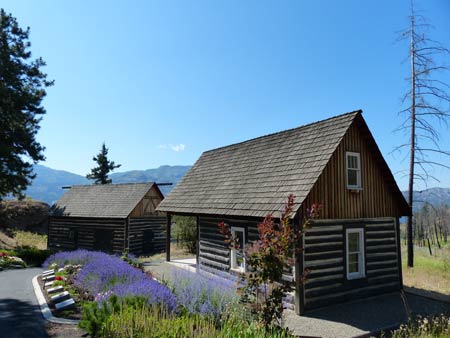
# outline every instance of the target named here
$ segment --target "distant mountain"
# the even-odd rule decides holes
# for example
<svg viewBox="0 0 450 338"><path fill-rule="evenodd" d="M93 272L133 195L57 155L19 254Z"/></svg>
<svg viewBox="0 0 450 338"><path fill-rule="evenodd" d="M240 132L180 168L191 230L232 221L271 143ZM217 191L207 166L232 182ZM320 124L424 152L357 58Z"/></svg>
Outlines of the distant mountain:
<svg viewBox="0 0 450 338"><path fill-rule="evenodd" d="M65 186L87 184L91 184L93 181L88 180L83 176L61 170L57 170L41 165L35 165L34 170L36 177L31 185L26 191L26 195L36 200L41 200L51 205L60 198L65 191L61 188ZM124 172L112 173L110 176L114 183L137 183L144 182L173 183L173 186L161 186L160 188L164 195L167 195L177 182L181 179L191 166L171 166L165 165L155 169L141 170L136 170Z"/></svg>
<svg viewBox="0 0 450 338"><path fill-rule="evenodd" d="M83 176L68 172L67 171L57 170L41 165L35 165L34 170L36 177L31 186L30 185L26 191L26 195L36 200L40 200L45 202L51 204L60 198L64 192L62 188L64 186L87 184L90 182Z"/></svg>
<svg viewBox="0 0 450 338"><path fill-rule="evenodd" d="M431 188L420 191L414 191L413 198L413 207L415 211L421 208L423 204L427 202L435 206L445 204L450 206L450 188L441 188L435 187L437 188ZM406 190L402 193L407 199L408 194Z"/></svg>
<svg viewBox="0 0 450 338"><path fill-rule="evenodd" d="M173 184L170 186L160 186L160 189L164 195L167 195L173 188L181 179L192 166L175 166L163 165L156 169L138 170L123 172L112 173L110 177L114 183L135 183L146 182L169 183Z"/></svg>
<svg viewBox="0 0 450 338"><path fill-rule="evenodd" d="M58 200L62 195L64 191L61 187L65 186L85 184L91 184L91 181L80 175L61 170L57 170L41 165L35 165L34 170L37 175L32 185L27 189L26 194L34 199L43 201L50 204ZM161 186L160 189L166 196L181 179L190 168L192 166L171 166L165 165L155 169L137 170L113 173L110 176L114 183L133 183L146 182L173 183L173 186ZM414 192L414 210L420 209L425 201L434 205L446 204L450 206L450 188L429 188L429 189ZM402 193L407 197L407 191Z"/></svg>

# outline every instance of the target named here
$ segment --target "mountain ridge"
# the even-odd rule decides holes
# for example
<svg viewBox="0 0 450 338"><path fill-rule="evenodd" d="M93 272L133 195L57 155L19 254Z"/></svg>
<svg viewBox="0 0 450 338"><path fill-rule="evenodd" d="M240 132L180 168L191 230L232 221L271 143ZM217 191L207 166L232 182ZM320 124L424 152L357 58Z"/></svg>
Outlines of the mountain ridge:
<svg viewBox="0 0 450 338"><path fill-rule="evenodd" d="M30 187L26 190L25 194L33 199L44 201L50 205L60 198L64 192L62 187L67 186L85 184L91 184L92 182L83 176L62 170L53 169L49 167L39 164L34 166L34 170L37 176ZM141 170L134 170L112 173L110 177L114 183L140 183L145 182L172 183L172 186L159 186L164 195L167 195L191 167L190 165L178 166L163 165L157 168ZM426 201L434 205L445 204L450 205L450 188L434 187L419 191L414 191L414 210L420 209ZM407 198L407 191L402 191L403 195Z"/></svg>
<svg viewBox="0 0 450 338"><path fill-rule="evenodd" d="M55 169L42 165L36 164L33 169L37 176L25 192L26 196L30 197L35 200L43 201L51 205L59 199L65 191L61 188L64 186L92 184L92 181L85 178L84 176L72 173L68 171ZM190 168L192 166L174 166L164 165L157 168L142 170L135 170L113 173L109 175L114 183L140 183L145 182L172 183L172 185L159 186L162 192L166 196L170 191L178 182Z"/></svg>

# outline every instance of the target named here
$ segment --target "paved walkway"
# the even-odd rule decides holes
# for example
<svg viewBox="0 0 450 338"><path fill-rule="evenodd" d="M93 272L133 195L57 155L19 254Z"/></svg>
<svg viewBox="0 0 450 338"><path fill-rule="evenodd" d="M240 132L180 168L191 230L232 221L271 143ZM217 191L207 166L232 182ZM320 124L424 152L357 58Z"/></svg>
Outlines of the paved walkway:
<svg viewBox="0 0 450 338"><path fill-rule="evenodd" d="M298 316L292 311L286 311L286 325L296 334L302 336L307 336L328 338L342 338L359 336L378 331L383 329L397 326L401 323L407 322L408 316L399 291L379 296L327 307L311 311L302 316ZM450 304L441 302L418 296L405 293L410 308L413 313L425 315L446 312L450 312Z"/></svg>
<svg viewBox="0 0 450 338"><path fill-rule="evenodd" d="M39 268L26 268L28 269L6 270L0 272L0 338L41 338L48 337L45 328L45 322L41 314L32 285L32 278L43 270Z"/></svg>
<svg viewBox="0 0 450 338"><path fill-rule="evenodd" d="M361 336L407 322L408 316L403 302L399 292L384 295L327 307L311 311L302 316L297 316L294 311L285 310L285 325L291 329L295 335L310 337L335 338L344 338ZM410 308L413 313L425 315L446 312L450 313L450 304L411 294L405 293ZM164 279L170 278L172 268L182 268L195 273L195 262L178 260L168 263L163 261L147 263L146 269L152 271L157 278Z"/></svg>

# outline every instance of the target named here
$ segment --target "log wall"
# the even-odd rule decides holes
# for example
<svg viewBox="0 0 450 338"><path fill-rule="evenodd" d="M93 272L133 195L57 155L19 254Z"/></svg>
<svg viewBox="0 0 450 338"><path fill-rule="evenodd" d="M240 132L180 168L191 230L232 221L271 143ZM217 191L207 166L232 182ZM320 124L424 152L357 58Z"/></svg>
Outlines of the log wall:
<svg viewBox="0 0 450 338"><path fill-rule="evenodd" d="M128 231L129 237L129 252L130 252L136 255L148 255L165 252L166 228L166 217L158 216L151 217L130 218Z"/></svg>
<svg viewBox="0 0 450 338"><path fill-rule="evenodd" d="M98 242L95 238L96 231L108 231L112 232L112 240L110 249L105 251L116 253L121 253L124 247L125 229L125 219L82 218L68 217L51 217L49 223L48 244L50 249L55 250L73 250L78 248L90 250L98 250Z"/></svg>
<svg viewBox="0 0 450 338"><path fill-rule="evenodd" d="M380 218L378 219L341 220L323 220L317 221L307 230L303 240L304 249L303 266L310 271L306 281L303 287L305 310L335 303L397 290L401 287L401 270L399 254L397 248L398 243L396 219L391 218ZM347 280L346 267L346 228L364 228L365 266L365 278Z"/></svg>
<svg viewBox="0 0 450 338"><path fill-rule="evenodd" d="M257 240L259 237L257 226L263 220L255 219L244 219L213 217L199 217L200 240L199 251L199 259L200 267L204 267L209 270L212 269L223 271L230 271L230 250L224 240L226 239L220 233L218 227L218 223L223 221L231 227L239 227L245 229L245 235L246 245L250 244ZM292 268L286 270L283 276L285 280L292 282L294 281Z"/></svg>
<svg viewBox="0 0 450 338"><path fill-rule="evenodd" d="M247 243L255 241L258 237L258 232L257 228L258 220L250 220L236 219L217 217L199 217L199 262L201 267L223 271L230 271L230 251L227 245L224 241L225 240L224 236L220 234L218 226L219 222L223 221L231 226L240 227L245 229L245 238Z"/></svg>

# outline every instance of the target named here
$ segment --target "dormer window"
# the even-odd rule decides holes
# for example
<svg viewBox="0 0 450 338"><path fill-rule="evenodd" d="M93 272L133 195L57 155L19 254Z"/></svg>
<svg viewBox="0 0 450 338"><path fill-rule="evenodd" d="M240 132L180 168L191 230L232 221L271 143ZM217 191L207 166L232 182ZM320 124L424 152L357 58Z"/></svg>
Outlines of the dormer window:
<svg viewBox="0 0 450 338"><path fill-rule="evenodd" d="M352 152L346 152L346 160L347 188L350 189L362 189L361 182L361 172L360 153Z"/></svg>

